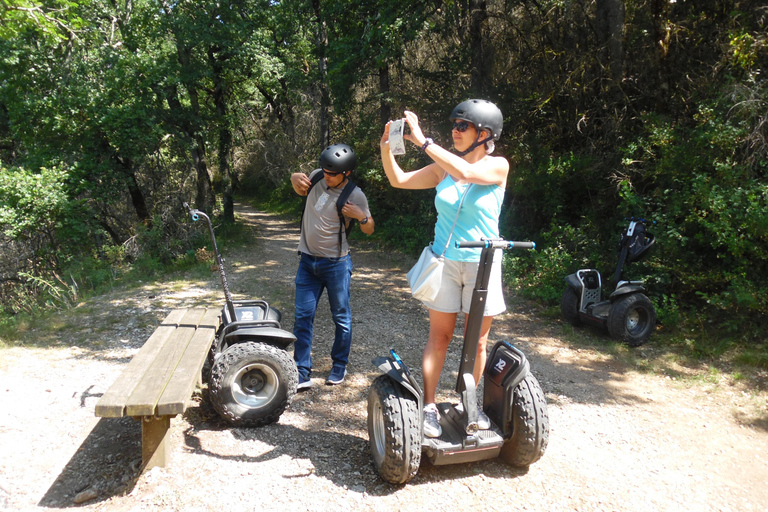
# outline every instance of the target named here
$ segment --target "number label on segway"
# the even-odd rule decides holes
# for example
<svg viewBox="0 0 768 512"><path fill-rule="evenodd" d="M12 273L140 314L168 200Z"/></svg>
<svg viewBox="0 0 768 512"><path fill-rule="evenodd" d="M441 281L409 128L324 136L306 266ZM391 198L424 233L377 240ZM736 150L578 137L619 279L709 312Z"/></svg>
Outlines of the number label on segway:
<svg viewBox="0 0 768 512"><path fill-rule="evenodd" d="M492 362L492 366L486 376L489 379L498 386L502 386L506 376L510 371L519 362L509 354L499 349L496 354L496 360Z"/></svg>

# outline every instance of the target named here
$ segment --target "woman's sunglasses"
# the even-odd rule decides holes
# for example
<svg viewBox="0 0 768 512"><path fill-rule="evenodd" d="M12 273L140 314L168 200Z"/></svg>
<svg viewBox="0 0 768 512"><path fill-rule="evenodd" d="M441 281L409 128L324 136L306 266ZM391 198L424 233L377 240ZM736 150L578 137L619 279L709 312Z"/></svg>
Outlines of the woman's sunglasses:
<svg viewBox="0 0 768 512"><path fill-rule="evenodd" d="M455 121L453 125L452 130L457 130L457 131L462 133L466 131L471 124L469 122L465 121Z"/></svg>

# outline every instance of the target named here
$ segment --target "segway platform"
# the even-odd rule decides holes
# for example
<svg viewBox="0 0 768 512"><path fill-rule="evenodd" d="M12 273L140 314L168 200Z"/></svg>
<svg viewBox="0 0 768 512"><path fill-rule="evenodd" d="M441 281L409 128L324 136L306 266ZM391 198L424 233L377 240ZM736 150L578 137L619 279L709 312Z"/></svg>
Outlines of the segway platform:
<svg viewBox="0 0 768 512"><path fill-rule="evenodd" d="M466 418L450 403L440 403L436 405L440 412L440 424L443 432L439 438L424 438L422 445L425 455L433 465L444 465L479 461L498 457L501 449L505 441L501 431L493 424L489 430L478 430L475 434L467 435L465 431Z"/></svg>

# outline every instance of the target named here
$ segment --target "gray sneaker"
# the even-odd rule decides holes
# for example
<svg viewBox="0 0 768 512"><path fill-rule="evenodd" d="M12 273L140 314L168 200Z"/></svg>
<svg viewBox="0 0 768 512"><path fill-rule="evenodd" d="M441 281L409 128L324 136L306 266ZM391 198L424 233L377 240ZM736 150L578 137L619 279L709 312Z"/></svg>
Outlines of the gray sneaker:
<svg viewBox="0 0 768 512"><path fill-rule="evenodd" d="M329 376L326 381L326 385L337 385L342 383L345 379L347 373L345 367L334 366L331 371Z"/></svg>
<svg viewBox="0 0 768 512"><path fill-rule="evenodd" d="M439 411L435 404L429 404L424 407L424 419L423 432L426 437L435 438L440 437L442 430L439 421Z"/></svg>

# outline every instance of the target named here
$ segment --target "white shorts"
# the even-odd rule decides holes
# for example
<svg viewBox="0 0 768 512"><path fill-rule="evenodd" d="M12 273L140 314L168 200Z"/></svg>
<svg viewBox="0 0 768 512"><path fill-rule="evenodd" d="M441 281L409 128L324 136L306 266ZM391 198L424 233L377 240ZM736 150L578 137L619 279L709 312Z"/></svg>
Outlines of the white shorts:
<svg viewBox="0 0 768 512"><path fill-rule="evenodd" d="M445 259L442 278L441 289L434 301L422 301L426 307L441 312L450 313L469 312L479 264L478 262L461 262ZM485 306L484 316L495 316L506 311L506 307L502 290L502 263L503 251L495 250L488 288L488 293Z"/></svg>

